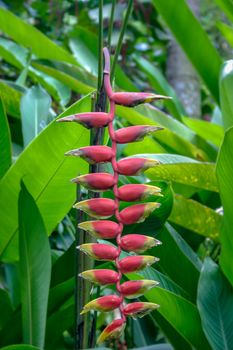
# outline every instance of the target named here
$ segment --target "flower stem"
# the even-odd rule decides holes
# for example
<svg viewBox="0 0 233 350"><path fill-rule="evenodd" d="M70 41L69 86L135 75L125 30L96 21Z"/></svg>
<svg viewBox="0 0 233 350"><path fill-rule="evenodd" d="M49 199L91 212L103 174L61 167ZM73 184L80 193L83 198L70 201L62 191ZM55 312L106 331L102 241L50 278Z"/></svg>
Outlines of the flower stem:
<svg viewBox="0 0 233 350"><path fill-rule="evenodd" d="M77 271L76 276L76 334L75 349L88 349L93 342L93 336L95 333L96 315L91 319L89 313L82 315L79 314L85 304L89 301L91 289L90 282L87 281L78 277L79 273L89 269L93 268L92 260L84 254L80 255L77 251L76 256ZM106 105L106 96L103 89L103 57L102 53L103 47L103 0L99 0L99 27L98 68L98 77L97 94L93 96L92 105L92 111L100 112L105 111ZM93 127L90 134L90 145L101 145L103 142L103 128L94 129ZM89 242L94 239L81 230L78 230L77 236L77 245ZM96 173L100 171L100 167L99 164L94 164L89 166L89 173ZM100 197L100 193L94 192L95 193L88 191L88 198L96 198ZM79 215L78 222L82 222L84 218ZM80 201L79 197L76 201Z"/></svg>
<svg viewBox="0 0 233 350"><path fill-rule="evenodd" d="M108 36L108 42L107 42L109 50L111 49L111 40L113 27L114 19L115 8L116 4L116 0L112 0L111 12L110 17L109 25Z"/></svg>
<svg viewBox="0 0 233 350"><path fill-rule="evenodd" d="M128 4L124 18L117 45L115 53L113 60L111 71L111 81L112 83L115 72L117 60L121 50L123 39L128 22L129 17L131 13L133 6L133 0L129 0L128 3Z"/></svg>

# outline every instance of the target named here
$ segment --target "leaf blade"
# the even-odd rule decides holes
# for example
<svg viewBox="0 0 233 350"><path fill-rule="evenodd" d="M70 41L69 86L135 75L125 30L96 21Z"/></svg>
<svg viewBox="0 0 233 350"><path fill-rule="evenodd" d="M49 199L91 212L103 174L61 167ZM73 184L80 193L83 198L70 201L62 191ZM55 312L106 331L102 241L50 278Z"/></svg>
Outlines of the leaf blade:
<svg viewBox="0 0 233 350"><path fill-rule="evenodd" d="M51 261L50 250L47 235L42 218L33 198L28 191L22 181L19 197L19 245L20 263L19 261L22 308L23 332L23 342L43 348L44 343L46 319L51 270Z"/></svg>

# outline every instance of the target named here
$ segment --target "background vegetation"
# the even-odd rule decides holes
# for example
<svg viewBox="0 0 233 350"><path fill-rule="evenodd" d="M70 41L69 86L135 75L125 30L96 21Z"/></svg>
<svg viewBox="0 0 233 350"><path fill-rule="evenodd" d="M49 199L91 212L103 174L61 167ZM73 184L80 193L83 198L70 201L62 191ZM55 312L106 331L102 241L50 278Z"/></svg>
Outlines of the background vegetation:
<svg viewBox="0 0 233 350"><path fill-rule="evenodd" d="M164 130L136 144L119 148L119 157L139 154L160 160L160 165L146 172L146 178L163 189L162 205L152 216L139 226L139 232L155 236L164 243L151 252L161 259L156 268L148 268L141 273L129 275L129 279L144 276L159 281L160 285L146 294L144 299L161 304L159 310L144 318L130 322L125 338L105 345L113 349L179 349L218 350L233 349L233 267L232 260L233 244L232 185L233 163L233 63L232 58L233 36L233 5L231 0L200 1L170 0L135 1L116 70L115 89L130 91L151 91L174 97L172 101L130 109L118 106L116 126L147 124L163 126ZM98 1L46 1L32 0L28 1L0 1L0 75L0 232L0 347L6 349L73 349L74 329L74 265L76 214L72 206L75 200L75 186L68 180L89 171L86 163L80 159L64 158L64 152L89 144L89 132L79 125L62 125L54 122L56 117L90 110L97 83L98 57ZM127 2L119 0L116 4L112 37L112 53L116 46ZM94 316L91 320L92 347L95 347L95 337L106 324L106 318ZM107 43L112 1L104 1L104 39ZM121 178L121 182L144 182L145 178ZM133 232L133 227L127 227L126 233ZM93 295L100 291L92 288ZM108 144L108 134L104 142Z"/></svg>

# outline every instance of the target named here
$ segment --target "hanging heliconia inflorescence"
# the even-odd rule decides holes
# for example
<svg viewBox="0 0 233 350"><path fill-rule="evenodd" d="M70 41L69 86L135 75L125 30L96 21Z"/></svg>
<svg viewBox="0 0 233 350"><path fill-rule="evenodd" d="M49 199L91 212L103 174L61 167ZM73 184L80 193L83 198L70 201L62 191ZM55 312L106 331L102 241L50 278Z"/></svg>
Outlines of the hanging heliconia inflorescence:
<svg viewBox="0 0 233 350"><path fill-rule="evenodd" d="M100 192L113 189L114 199L96 198L86 200L76 203L74 207L85 212L98 220L79 223L79 228L88 232L97 239L115 239L117 247L106 244L95 243L83 244L77 248L97 260L115 262L116 271L108 269L95 269L82 272L81 277L102 286L116 284L117 294L103 296L91 301L83 307L82 314L92 310L104 312L119 309L121 316L109 324L100 335L97 342L101 343L110 338L119 336L124 330L126 323L126 316L141 317L160 306L149 302L138 302L126 303L125 298L130 299L137 298L159 283L152 280L137 280L121 283L122 275L140 270L158 261L157 257L146 255L132 255L119 259L122 249L128 252L142 253L152 247L162 243L152 237L136 234L122 235L123 226L143 222L160 204L156 202L149 202L141 204L136 204L119 211L119 201L125 201L130 202L143 200L151 195L161 195L159 187L143 184L129 184L118 188L118 178L119 174L130 176L138 175L147 169L158 164L157 160L142 158L130 158L116 161L117 145L141 140L145 136L162 128L148 125L131 126L115 131L113 125L116 104L131 107L144 103L167 98L167 97L150 93L139 93L113 92L110 81L110 59L108 49L104 48L105 65L104 70L104 86L106 94L110 102L110 113L92 112L77 114L59 119L58 122L76 122L87 128L100 128L108 126L109 136L111 140L111 147L103 146L89 146L67 152L68 155L80 156L91 164L111 162L114 174L102 173L96 173L79 176L71 181L80 184L90 190ZM117 222L98 219L107 219L114 216Z"/></svg>

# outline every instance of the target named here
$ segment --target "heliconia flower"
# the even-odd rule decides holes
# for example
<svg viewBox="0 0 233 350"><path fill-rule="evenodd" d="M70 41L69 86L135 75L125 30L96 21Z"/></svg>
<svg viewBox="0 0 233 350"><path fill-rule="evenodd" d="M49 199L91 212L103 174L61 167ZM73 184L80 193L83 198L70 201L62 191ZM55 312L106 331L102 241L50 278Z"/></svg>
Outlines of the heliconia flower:
<svg viewBox="0 0 233 350"><path fill-rule="evenodd" d="M153 264L158 261L159 261L159 259L153 256L149 256L143 255L145 256L128 256L124 258L119 261L120 271L123 273L129 273L141 270Z"/></svg>
<svg viewBox="0 0 233 350"><path fill-rule="evenodd" d="M107 239L112 239L116 237L118 233L119 229L119 225L116 223L112 221L108 220L97 220L93 221L89 221L83 222L78 225L79 228L85 231L86 231L94 237L96 238Z"/></svg>
<svg viewBox="0 0 233 350"><path fill-rule="evenodd" d="M128 304L124 307L124 311L123 311L126 316L138 317L140 318L144 316L154 310L159 308L159 305L154 303L146 302L136 302Z"/></svg>
<svg viewBox="0 0 233 350"><path fill-rule="evenodd" d="M90 174L82 175L73 179L72 178L72 182L81 184L81 185L90 190L99 192L101 191L105 191L111 189L114 185L115 181L113 175L106 173L92 173Z"/></svg>
<svg viewBox="0 0 233 350"><path fill-rule="evenodd" d="M117 165L118 173L123 175L130 176L138 175L142 173L144 171L159 164L159 161L153 159L139 158L127 158L121 160L117 162Z"/></svg>
<svg viewBox="0 0 233 350"><path fill-rule="evenodd" d="M113 92L110 97L109 95L110 100L114 101L116 104L125 106L129 107L133 107L143 103L148 103L156 100L165 99L170 99L170 97L165 96L161 95L157 95L152 93L138 92Z"/></svg>
<svg viewBox="0 0 233 350"><path fill-rule="evenodd" d="M101 285L105 285L116 284L118 280L119 276L117 272L113 270L107 269L94 269L92 270L88 270L83 272L79 274L79 276L90 281L91 282Z"/></svg>
<svg viewBox="0 0 233 350"><path fill-rule="evenodd" d="M91 216L93 217L102 218L106 218L110 217L114 215L115 209L115 204L114 200L105 198L92 198L94 199L90 199L79 202L74 205L74 208L79 209L85 212Z"/></svg>
<svg viewBox="0 0 233 350"><path fill-rule="evenodd" d="M118 256L119 255L118 250L114 247L110 245L106 244L94 243L87 243L79 246L77 248L91 257L97 260L110 261L115 260Z"/></svg>
<svg viewBox="0 0 233 350"><path fill-rule="evenodd" d="M120 297L116 295L109 295L101 297L91 301L85 305L84 305L83 309L80 314L83 314L89 312L90 310L94 310L98 311L105 312L111 311L119 307L122 301L121 297Z"/></svg>
<svg viewBox="0 0 233 350"><path fill-rule="evenodd" d="M161 196L161 190L159 187L143 184L129 184L127 185L121 186L118 190L118 198L123 201L127 201L129 202L133 201L137 201L145 199L152 195Z"/></svg>
<svg viewBox="0 0 233 350"><path fill-rule="evenodd" d="M88 147L84 147L77 149L71 150L64 154L67 155L78 156L80 157L87 161L88 163L93 164L106 162L110 162L113 156L113 152L111 148L107 146L86 146Z"/></svg>
<svg viewBox="0 0 233 350"><path fill-rule="evenodd" d="M124 209L120 212L120 217L123 223L123 224L128 225L136 223L140 223L144 221L155 209L160 207L160 203L154 202L150 202L142 204L138 204L128 207Z"/></svg>
<svg viewBox="0 0 233 350"><path fill-rule="evenodd" d="M115 132L115 141L120 144L128 143L132 142L141 141L145 136L150 134L156 131L164 129L161 127L149 125L135 125L137 126L132 126L120 129Z"/></svg>
<svg viewBox="0 0 233 350"><path fill-rule="evenodd" d="M100 335L98 339L97 340L97 344L100 344L104 342L105 340L114 338L118 338L122 333L123 332L126 325L125 321L122 319L116 319L107 326Z"/></svg>
<svg viewBox="0 0 233 350"><path fill-rule="evenodd" d="M84 113L76 114L64 117L57 120L57 122L75 122L80 124L89 129L92 128L98 128L107 126L111 120L110 115L106 113L102 112L86 112L88 113Z"/></svg>
<svg viewBox="0 0 233 350"><path fill-rule="evenodd" d="M127 251L129 251L137 253L141 253L157 245L161 245L162 243L158 240L152 237L138 234L128 234L130 235L126 235L121 238L121 248Z"/></svg>
<svg viewBox="0 0 233 350"><path fill-rule="evenodd" d="M131 280L133 281L128 281L122 284L121 285L121 294L125 297L129 299L136 298L142 295L149 290L159 284L159 282L151 280Z"/></svg>

